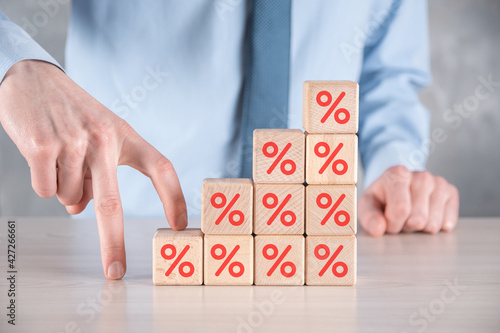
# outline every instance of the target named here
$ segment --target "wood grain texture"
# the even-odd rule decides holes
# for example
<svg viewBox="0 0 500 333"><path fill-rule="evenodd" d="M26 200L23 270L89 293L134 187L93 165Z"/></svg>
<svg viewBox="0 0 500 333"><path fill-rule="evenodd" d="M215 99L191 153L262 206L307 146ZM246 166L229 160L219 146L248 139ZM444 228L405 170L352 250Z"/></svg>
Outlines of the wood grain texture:
<svg viewBox="0 0 500 333"><path fill-rule="evenodd" d="M125 241L127 252L127 273L121 281L107 281L103 274L99 244L98 228L95 220L70 217L18 217L17 222L17 238L16 255L19 265L16 308L18 312L15 328L7 324L6 308L2 314L4 318L0 323L0 332L107 332L133 333L142 332L163 333L166 329L175 332L283 332L291 333L339 331L352 332L417 332L421 326L412 325L408 317L414 313L418 314L416 320L423 320L419 308L428 309L445 292L447 297L456 296L454 302L447 304L444 311L428 324L426 332L467 332L498 333L500 306L500 218L461 218L454 232L443 232L433 235L422 233L407 233L376 238L369 236L361 227L358 231L358 274L356 287L307 286L291 287L248 286L155 286L152 282L152 237L157 228L168 225L164 218L125 218ZM0 261L7 267L7 218L1 218L0 243L5 248L0 253ZM2 306L7 306L7 280L4 274L2 288ZM459 295L452 294L449 283L460 285ZM189 218L189 227L200 226L200 219ZM273 309L269 316L259 311L263 305ZM81 314L78 309L89 311L91 314ZM76 329L68 328L72 324Z"/></svg>
<svg viewBox="0 0 500 333"><path fill-rule="evenodd" d="M358 117L359 87L356 82L348 81L305 81L303 87L303 126L306 131L310 133L357 133L358 129ZM333 104L342 93L345 93L344 97L341 99L333 111L325 119L325 115ZM319 105L317 99L317 95L324 91L330 94L330 98L325 94L322 93L320 100L325 106ZM336 122L335 115L337 111L340 122ZM347 113L350 115L347 121L345 117ZM347 112L341 112L344 108ZM322 122L323 118L326 121Z"/></svg>
<svg viewBox="0 0 500 333"><path fill-rule="evenodd" d="M254 233L258 235L261 234L275 235L280 234L289 234L302 235L304 231L305 186L301 184L256 184L254 186L254 194L255 198L254 205Z"/></svg>
<svg viewBox="0 0 500 333"><path fill-rule="evenodd" d="M205 285L253 285L253 262L254 258L253 245L253 236L249 235L205 235L204 242L204 281ZM231 259L231 254L234 254ZM240 269L243 268L243 273ZM225 267L221 268L223 264Z"/></svg>
<svg viewBox="0 0 500 333"><path fill-rule="evenodd" d="M171 229L161 228L156 231L153 240L153 283L156 285L201 285L203 282L203 235L200 229L187 229L180 231L175 231ZM176 259L182 254L181 260L176 263Z"/></svg>
<svg viewBox="0 0 500 333"><path fill-rule="evenodd" d="M300 184L304 182L305 137L303 132L298 129L255 129L253 136L253 181L261 183L293 183ZM279 159L281 153L286 149L287 145L291 145L279 162L275 162ZM268 157L264 155L263 148L266 148L267 154L273 157ZM276 146L271 146L273 142Z"/></svg>
<svg viewBox="0 0 500 333"><path fill-rule="evenodd" d="M357 245L355 236L306 236L306 272L305 283L308 285L355 285L357 276ZM337 252L337 257L330 263L331 259ZM342 262L346 265L342 268ZM347 267L347 272L344 271L345 267ZM333 272L334 269L338 277ZM315 256L318 255L319 259Z"/></svg>
<svg viewBox="0 0 500 333"><path fill-rule="evenodd" d="M305 247L304 236L292 235L294 236L284 235L257 235L255 238L255 285L304 285L305 254L304 247Z"/></svg>
<svg viewBox="0 0 500 333"><path fill-rule="evenodd" d="M330 184L357 184L357 178L358 140L356 134L314 134L306 133L306 180L307 184L321 184L325 185ZM347 170L344 170L345 167L339 163L343 160L347 165ZM333 160L329 162L330 157L338 150ZM333 172L334 166L338 174Z"/></svg>
<svg viewBox="0 0 500 333"><path fill-rule="evenodd" d="M308 185L306 188L306 198L305 229L307 235L354 235L357 231L357 190L355 185Z"/></svg>
<svg viewBox="0 0 500 333"><path fill-rule="evenodd" d="M251 234L253 227L253 182L249 179L237 179L227 178L225 179L205 179L202 186L202 196L201 229L206 234ZM212 198L217 206L213 207ZM234 205L230 206L233 201ZM224 215L222 219L219 218Z"/></svg>

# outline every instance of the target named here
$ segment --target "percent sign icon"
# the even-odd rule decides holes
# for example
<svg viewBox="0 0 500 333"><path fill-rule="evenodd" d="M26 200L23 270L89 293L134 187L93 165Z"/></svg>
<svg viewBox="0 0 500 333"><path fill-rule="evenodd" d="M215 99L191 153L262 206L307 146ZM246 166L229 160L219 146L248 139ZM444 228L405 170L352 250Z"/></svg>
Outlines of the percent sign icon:
<svg viewBox="0 0 500 333"><path fill-rule="evenodd" d="M320 244L315 247L314 254L315 257L320 260L324 260L328 259L327 263L324 266L321 270L318 275L322 277L331 265L332 265L332 272L335 276L339 278L343 277L347 274L348 270L347 265L343 262L338 261L332 264L335 260L342 250L344 246L340 245L329 259L328 258L330 255L330 248L325 244ZM342 267L342 271L338 273L338 267ZM323 249L324 254L319 253Z"/></svg>
<svg viewBox="0 0 500 333"><path fill-rule="evenodd" d="M343 143L339 143L330 156L330 147L328 143L322 141L317 143L314 148L314 152L317 157L322 158L328 157L326 161L320 169L318 174L323 174L330 164L332 164L332 168L333 172L337 175L343 175L347 172L348 168L347 162L342 159L336 159L335 161L335 156L339 153L343 146ZM339 170L338 165L340 165L343 167Z"/></svg>
<svg viewBox="0 0 500 333"><path fill-rule="evenodd" d="M220 267L218 269L214 275L218 277L229 264L228 271L231 276L236 278L242 276L244 272L244 266L241 262L237 261L231 262L231 261L241 247L237 244L233 249L230 254L226 256L227 250L225 246L221 244L217 244L212 247L211 251L211 255L213 259L218 260L224 260ZM221 254L217 254L217 250L221 250ZM238 267L238 270L234 269Z"/></svg>
<svg viewBox="0 0 500 333"><path fill-rule="evenodd" d="M328 107L333 99L331 93L327 91L322 91L317 94L316 99L317 103L322 107ZM339 124L344 124L348 122L350 118L350 114L348 110L344 108L340 108L335 111L334 116L335 121ZM325 123L342 100L346 96L345 92L341 92L341 93L333 103L328 110L321 119L321 123ZM343 119L339 118L342 113L344 115ZM325 101L322 100L322 97L326 97Z"/></svg>
<svg viewBox="0 0 500 333"><path fill-rule="evenodd" d="M342 210L336 211L340 204L342 203L346 196L345 194L342 194L332 206L333 200L331 196L327 193L322 193L317 196L316 201L317 206L322 209L326 209L331 208L322 220L320 224L324 226L331 217L335 212L334 219L336 224L342 227L347 225L350 221L350 215L346 211ZM340 216L344 216L344 221L340 221ZM326 199L326 203L323 203L323 199Z"/></svg>
<svg viewBox="0 0 500 333"><path fill-rule="evenodd" d="M269 260L273 260L278 258L274 263L270 269L267 273L267 276L271 276L279 265L281 274L285 277L292 277L296 272L296 268L295 264L289 261L281 263L290 251L292 247L291 245L288 245L282 253L278 257L279 251L277 247L273 244L268 244L264 247L262 252L265 259ZM290 268L290 272L287 272L286 269L288 267ZM272 254L269 254L269 250L272 250Z"/></svg>
<svg viewBox="0 0 500 333"><path fill-rule="evenodd" d="M283 211L284 208L289 201L292 197L292 195L288 194L278 207L279 201L277 195L273 193L267 193L263 198L263 204L265 208L271 209L277 208L267 222L267 225L271 225L279 214L281 213L280 220L283 225L288 227L293 225L296 221L296 215L293 211L287 210ZM289 217L291 221L287 221L287 217Z"/></svg>
<svg viewBox="0 0 500 333"><path fill-rule="evenodd" d="M226 207L227 200L226 196L222 193L218 192L213 194L211 198L211 204L214 208L219 209L225 207L224 209L215 222L215 225L219 225L224 218L229 212L229 216L228 218L230 223L235 226L240 226L244 221L244 215L242 211L238 210L231 210L240 197L240 194L236 194L232 199ZM239 218L235 219L236 215Z"/></svg>
<svg viewBox="0 0 500 333"><path fill-rule="evenodd" d="M291 143L287 143L282 151L280 153L278 147L276 143L272 142L268 142L263 145L262 151L265 157L272 158L276 157L276 158L271 165L267 171L267 174L271 174L279 163L280 165L280 169L283 174L288 175L292 175L296 170L296 164L293 160L289 159L282 160L286 154L290 149L293 145Z"/></svg>
<svg viewBox="0 0 500 333"><path fill-rule="evenodd" d="M187 261L183 262L179 265L179 263L191 247L188 245L186 245L165 273L167 277L171 274L178 265L178 271L181 276L186 278L191 277L194 273L195 268L193 264ZM161 249L161 256L166 260L171 260L175 258L177 254L177 250L175 246L171 244L165 244ZM170 250L170 254L168 256L166 253L167 250ZM185 268L190 269L186 272Z"/></svg>

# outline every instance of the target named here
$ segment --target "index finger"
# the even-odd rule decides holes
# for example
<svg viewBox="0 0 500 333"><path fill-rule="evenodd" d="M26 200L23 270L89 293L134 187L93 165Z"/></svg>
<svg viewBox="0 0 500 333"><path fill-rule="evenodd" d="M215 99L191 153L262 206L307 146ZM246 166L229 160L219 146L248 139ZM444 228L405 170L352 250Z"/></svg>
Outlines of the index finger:
<svg viewBox="0 0 500 333"><path fill-rule="evenodd" d="M402 166L398 166L388 169L384 177L385 215L388 223L387 228L387 233L400 233L411 212L412 205L410 193L410 186L412 178L412 174L409 170Z"/></svg>
<svg viewBox="0 0 500 333"><path fill-rule="evenodd" d="M377 237L382 236L386 232L387 226L387 222L383 212L383 205L378 199L375 194L370 191L365 191L359 201L358 206L358 211L360 222L364 229L368 232L373 236Z"/></svg>

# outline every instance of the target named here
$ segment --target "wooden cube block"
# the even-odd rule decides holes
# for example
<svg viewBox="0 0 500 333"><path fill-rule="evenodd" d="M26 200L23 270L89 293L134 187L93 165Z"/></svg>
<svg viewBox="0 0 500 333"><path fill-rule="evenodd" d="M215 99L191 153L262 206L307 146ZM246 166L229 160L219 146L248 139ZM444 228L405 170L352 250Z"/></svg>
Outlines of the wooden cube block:
<svg viewBox="0 0 500 333"><path fill-rule="evenodd" d="M304 178L305 139L303 131L296 129L255 129L253 136L253 178L255 182L266 183L304 183Z"/></svg>
<svg viewBox="0 0 500 333"><path fill-rule="evenodd" d="M357 144L357 136L354 134L311 134L307 133L306 140L306 182L309 184L355 184L357 181L357 159L358 155Z"/></svg>
<svg viewBox="0 0 500 333"><path fill-rule="evenodd" d="M204 277L205 285L253 285L253 262L254 258L253 251L253 237L250 235L205 235L204 250Z"/></svg>
<svg viewBox="0 0 500 333"><path fill-rule="evenodd" d="M354 235L357 231L357 193L355 185L308 185L306 188L306 235Z"/></svg>
<svg viewBox="0 0 500 333"><path fill-rule="evenodd" d="M356 240L355 236L306 236L306 285L356 285L356 272L357 250Z"/></svg>
<svg viewBox="0 0 500 333"><path fill-rule="evenodd" d="M205 179L202 186L202 200L201 229L206 234L251 234L253 227L253 182L249 179Z"/></svg>
<svg viewBox="0 0 500 333"><path fill-rule="evenodd" d="M255 285L303 285L304 283L305 254L304 245L304 236L300 235L287 236L279 235L257 235L255 238Z"/></svg>
<svg viewBox="0 0 500 333"><path fill-rule="evenodd" d="M161 228L156 231L153 240L153 283L156 285L201 285L203 282L203 235L200 229L188 229L181 231L175 231L171 229Z"/></svg>
<svg viewBox="0 0 500 333"><path fill-rule="evenodd" d="M348 81L305 81L303 88L303 126L306 131L310 133L357 133L358 129L358 115L359 87L356 82Z"/></svg>
<svg viewBox="0 0 500 333"><path fill-rule="evenodd" d="M254 208L254 233L258 235L261 234L288 234L303 235L304 231L304 218L305 188L303 184L254 184L255 197Z"/></svg>

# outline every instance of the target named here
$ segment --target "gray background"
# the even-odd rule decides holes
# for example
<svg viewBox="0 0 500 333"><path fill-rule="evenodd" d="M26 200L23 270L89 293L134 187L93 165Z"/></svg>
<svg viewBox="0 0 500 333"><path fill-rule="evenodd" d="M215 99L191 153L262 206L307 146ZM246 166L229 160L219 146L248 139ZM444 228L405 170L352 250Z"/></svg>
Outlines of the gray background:
<svg viewBox="0 0 500 333"><path fill-rule="evenodd" d="M429 5L432 64L434 83L420 96L433 115L432 129L443 129L447 138L443 142L437 143L428 163L429 170L445 177L459 188L461 195L461 216L500 216L500 152L498 146L500 142L500 88L496 89L489 98L482 100L477 108L454 129L443 118L444 113L474 95L479 76L486 78L491 75L494 81L500 82L500 0L431 0ZM27 164L5 132L0 128L0 215L6 216L51 215L62 215L67 213L56 199L39 199L31 189L29 171ZM64 64L64 43L70 9L70 5L59 5L53 17L34 34L34 38L60 62ZM28 21L33 22L33 16L43 10L42 4L48 0L0 0L0 5L5 14L15 22L22 25Z"/></svg>

